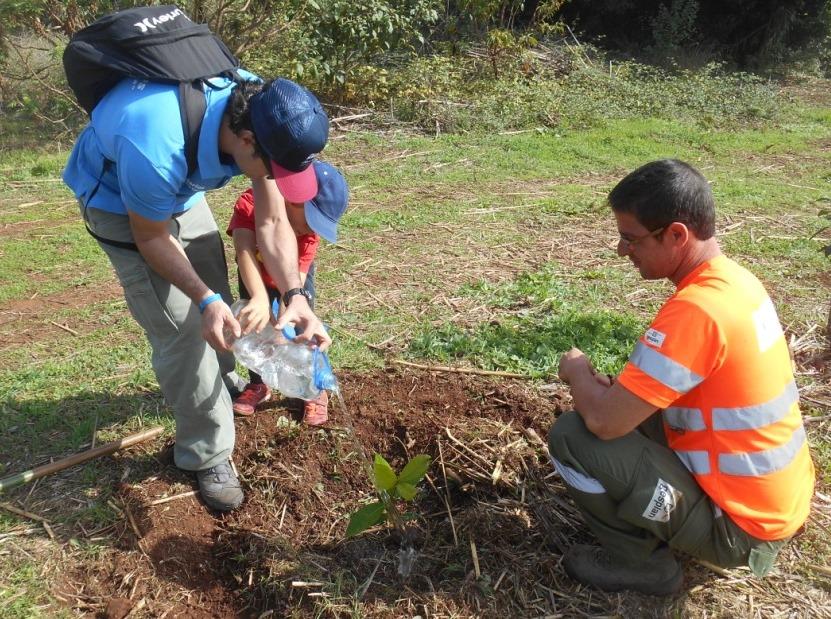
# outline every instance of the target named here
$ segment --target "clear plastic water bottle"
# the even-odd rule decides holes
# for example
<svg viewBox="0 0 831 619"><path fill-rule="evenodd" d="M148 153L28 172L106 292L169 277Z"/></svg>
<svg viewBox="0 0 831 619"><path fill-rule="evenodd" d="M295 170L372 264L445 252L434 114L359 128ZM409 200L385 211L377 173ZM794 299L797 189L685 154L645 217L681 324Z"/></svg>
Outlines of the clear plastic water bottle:
<svg viewBox="0 0 831 619"><path fill-rule="evenodd" d="M235 355L241 364L259 374L266 385L281 392L284 396L309 400L317 398L323 390L338 391L337 382L326 354L318 349L294 341L296 334L293 327L288 325L279 333L269 324L259 333L252 332L235 340L232 346ZM231 309L236 318L248 302L241 299L234 303Z"/></svg>

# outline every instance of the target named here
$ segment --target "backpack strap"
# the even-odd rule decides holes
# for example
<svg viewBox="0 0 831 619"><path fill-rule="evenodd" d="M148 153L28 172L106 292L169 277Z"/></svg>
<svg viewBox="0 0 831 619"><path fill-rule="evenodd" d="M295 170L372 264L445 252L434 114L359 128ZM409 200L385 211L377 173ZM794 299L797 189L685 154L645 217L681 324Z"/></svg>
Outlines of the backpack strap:
<svg viewBox="0 0 831 619"><path fill-rule="evenodd" d="M206 109L206 101L201 79L195 81L179 83L180 105L180 113L185 143L185 155L187 163L187 175L190 176L196 169L198 165L198 150L199 136L202 122Z"/></svg>

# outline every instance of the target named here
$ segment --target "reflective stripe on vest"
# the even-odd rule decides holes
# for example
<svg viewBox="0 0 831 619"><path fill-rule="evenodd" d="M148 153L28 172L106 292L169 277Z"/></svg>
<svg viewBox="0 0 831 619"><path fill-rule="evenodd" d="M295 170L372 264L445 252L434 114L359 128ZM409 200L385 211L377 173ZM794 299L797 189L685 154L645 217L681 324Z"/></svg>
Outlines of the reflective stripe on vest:
<svg viewBox="0 0 831 619"><path fill-rule="evenodd" d="M668 407L663 412L663 417L667 424L673 429L687 431L697 431L706 430L706 426L701 409L691 408Z"/></svg>
<svg viewBox="0 0 831 619"><path fill-rule="evenodd" d="M752 476L756 477L769 474L786 468L793 460L805 442L806 438L804 426L800 425L793 433L788 442L781 446L763 451L731 454L719 454L719 469L722 473L739 476Z"/></svg>
<svg viewBox="0 0 831 619"><path fill-rule="evenodd" d="M793 380L785 388L781 394L767 402L755 405L740 407L720 407L712 409L712 424L714 430L740 431L760 428L780 421L788 415L791 409L798 401L799 396L796 384ZM702 410L695 408L669 407L663 410L664 420L671 429L678 431L702 431L707 429Z"/></svg>
<svg viewBox="0 0 831 619"><path fill-rule="evenodd" d="M679 393L686 393L702 382L703 378L677 362L648 346L642 342L638 342L629 360L632 364L657 381Z"/></svg>
<svg viewBox="0 0 831 619"><path fill-rule="evenodd" d="M709 453L706 451L684 451L676 450L675 453L689 471L695 475L706 475L710 473L710 464Z"/></svg>
<svg viewBox="0 0 831 619"><path fill-rule="evenodd" d="M712 408L712 421L714 430L743 430L759 428L780 421L786 417L794 404L798 402L799 393L796 385L793 381L788 384L780 395L770 401L756 405L733 408Z"/></svg>

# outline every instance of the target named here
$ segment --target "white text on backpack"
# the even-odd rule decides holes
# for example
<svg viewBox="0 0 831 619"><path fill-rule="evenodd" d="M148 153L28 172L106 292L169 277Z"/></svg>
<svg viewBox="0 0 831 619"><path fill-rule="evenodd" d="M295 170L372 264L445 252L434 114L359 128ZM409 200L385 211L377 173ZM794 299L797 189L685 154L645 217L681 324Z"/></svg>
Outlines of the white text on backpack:
<svg viewBox="0 0 831 619"><path fill-rule="evenodd" d="M148 17L141 21L134 24L140 30L142 34L147 32L151 29L155 29L158 25L172 20L179 16L189 19L181 10L177 8L169 12L153 18Z"/></svg>

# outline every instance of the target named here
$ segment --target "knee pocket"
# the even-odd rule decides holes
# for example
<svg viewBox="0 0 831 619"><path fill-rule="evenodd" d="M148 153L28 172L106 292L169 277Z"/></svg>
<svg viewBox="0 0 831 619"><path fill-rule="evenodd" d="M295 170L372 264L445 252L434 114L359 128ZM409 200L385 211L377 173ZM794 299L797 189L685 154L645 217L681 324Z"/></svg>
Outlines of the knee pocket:
<svg viewBox="0 0 831 619"><path fill-rule="evenodd" d="M675 544L695 547L699 542L699 537L707 534L708 528L702 531L698 511L707 503L701 490L678 462L677 469L670 466L660 455L644 450L633 474L626 495L621 499L618 506L618 516L629 523L650 531L665 542L676 537L679 532L686 530L681 538L689 538L686 544Z"/></svg>

